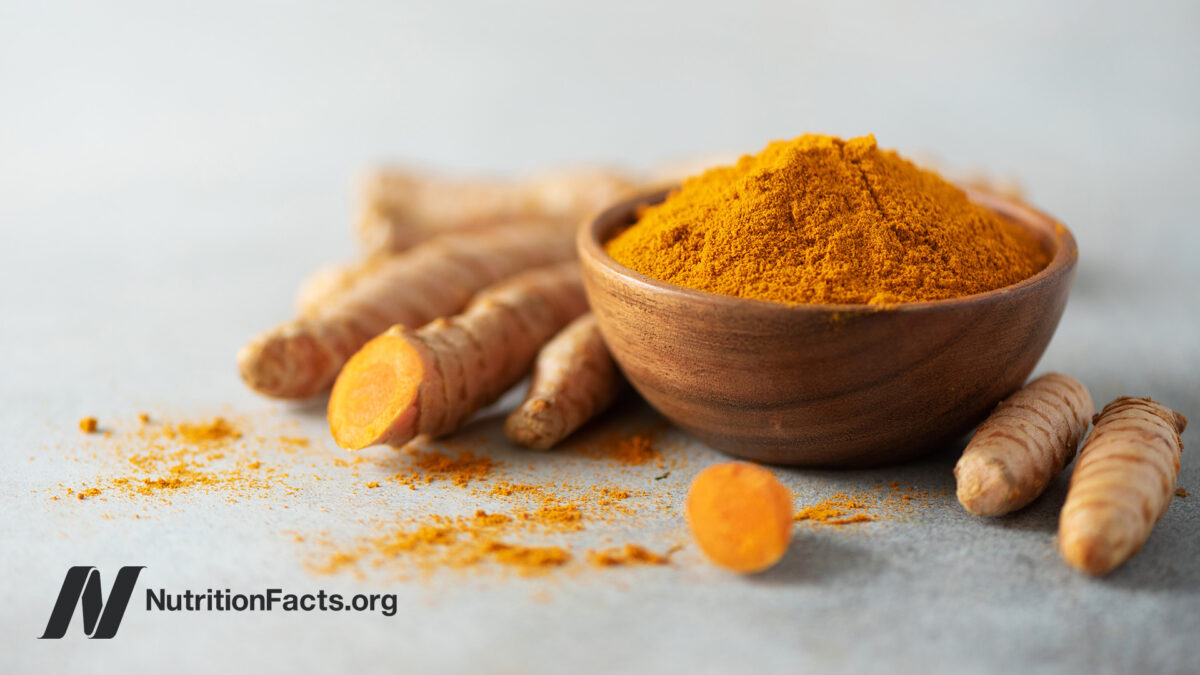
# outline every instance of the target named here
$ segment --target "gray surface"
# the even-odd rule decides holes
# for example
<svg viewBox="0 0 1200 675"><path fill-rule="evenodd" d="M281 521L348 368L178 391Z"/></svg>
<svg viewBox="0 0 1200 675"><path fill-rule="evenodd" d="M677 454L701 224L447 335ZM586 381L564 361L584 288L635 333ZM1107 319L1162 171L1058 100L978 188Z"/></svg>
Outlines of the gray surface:
<svg viewBox="0 0 1200 675"><path fill-rule="evenodd" d="M176 14L160 4L0 5L0 327L0 541L0 651L7 671L111 670L124 672L242 670L635 671L1188 672L1200 661L1199 497L1175 501L1139 557L1104 581L1085 579L1061 565L1051 543L1064 482L1019 516L985 524L965 516L948 497L906 519L865 526L862 532L800 530L785 563L759 578L735 578L703 565L693 548L681 551L674 567L538 580L445 579L424 584L309 576L284 529L352 531L364 519L418 506L408 495L364 499L343 474L289 502L182 499L133 520L137 505L48 502L44 488L88 476L93 467L61 460L80 448L74 420L85 414L128 417L142 409L186 419L228 409L265 418L269 404L242 390L231 357L245 336L284 316L294 285L313 265L352 252L346 225L350 176L376 157L405 157L448 168L517 171L584 157L641 167L693 153L755 149L771 138L812 130L848 135L873 130L882 144L962 170L980 167L1022 180L1032 200L1074 228L1082 253L1076 288L1059 331L1040 367L1079 375L1100 402L1120 393L1150 394L1200 421L1199 240L1194 220L1198 43L1194 2L1123 9L1080 3L1009 3L987 10L946 3L839 10L799 4L701 7L600 3L573 12L554 3L424 9L207 3ZM116 641L36 641L68 564L145 564L154 586L396 591L405 610L399 615L152 615L131 609ZM951 488L952 454L869 474L783 471L789 483L808 496L895 479L936 490ZM616 536L652 541L679 536L678 520L663 514ZM719 457L696 447L666 488L676 500L690 475ZM1180 482L1200 494L1200 463L1193 448L1185 454ZM439 511L473 508L452 490L426 493ZM320 413L287 410L313 438L325 439ZM584 466L542 464L536 469L592 480ZM636 470L620 480L648 482Z"/></svg>

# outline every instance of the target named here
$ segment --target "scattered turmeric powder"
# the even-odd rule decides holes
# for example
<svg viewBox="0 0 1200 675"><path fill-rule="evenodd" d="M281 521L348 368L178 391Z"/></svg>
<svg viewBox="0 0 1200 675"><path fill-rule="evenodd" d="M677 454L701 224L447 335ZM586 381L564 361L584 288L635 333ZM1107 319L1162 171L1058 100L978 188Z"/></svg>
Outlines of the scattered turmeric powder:
<svg viewBox="0 0 1200 675"><path fill-rule="evenodd" d="M1051 373L1036 379L1000 403L983 424L977 429L954 468L958 499L967 511L979 516L998 516L1025 507L1041 494L1060 471L1074 458L1078 445L1086 433L1094 410L1089 392L1083 384L1067 375Z"/></svg>
<svg viewBox="0 0 1200 675"><path fill-rule="evenodd" d="M292 399L310 397L328 388L348 359L369 340L396 323L417 328L434 319L456 313L481 289L527 268L572 259L574 252L571 232L555 224L515 223L482 231L457 234L432 239L406 253L388 259L324 301L320 308L252 339L238 354L238 365L244 381L256 391L269 396Z"/></svg>
<svg viewBox="0 0 1200 675"><path fill-rule="evenodd" d="M471 414L491 403L522 378L532 364L540 347L565 325L586 311L587 305L576 263L564 263L519 274L480 293L462 315L447 319L439 319L416 331L398 325L372 340L349 360L336 381L329 403L328 418L333 437L340 447L355 450L378 444L402 445L418 435L439 436L455 431Z"/></svg>
<svg viewBox="0 0 1200 675"><path fill-rule="evenodd" d="M581 488L564 485L521 484L499 479L488 492L477 492L483 497L499 498L513 505L505 514L477 509L472 516L433 515L409 518L397 524L392 523L384 534L365 537L353 542L326 542L331 551L314 561L313 570L324 573L335 573L364 566L390 570L405 576L410 570L428 574L447 569L488 569L497 565L514 570L522 576L541 574L575 561L569 549L546 539L569 537L619 512L614 502L631 498L631 491L613 486L599 485ZM639 564L665 564L666 558L634 544L623 549L588 553L587 562L605 567Z"/></svg>
<svg viewBox="0 0 1200 675"><path fill-rule="evenodd" d="M192 444L224 440L236 440L242 438L242 432L233 426L229 421L222 417L216 417L212 421L199 424L181 423L177 425L164 427L163 432L168 438L180 437L185 441Z"/></svg>
<svg viewBox="0 0 1200 675"><path fill-rule="evenodd" d="M1059 522L1059 548L1065 560L1074 567L1091 575L1107 574L1137 553L1169 506L1178 475L1182 444L1180 436L1188 423L1184 416L1150 399L1121 397L1108 404L1094 420L1094 429L1083 449L1072 477Z"/></svg>
<svg viewBox="0 0 1200 675"><path fill-rule="evenodd" d="M653 447L651 437L645 434L636 434L619 440L612 448L609 457L622 464L629 465L641 465L660 459L660 455Z"/></svg>
<svg viewBox="0 0 1200 675"><path fill-rule="evenodd" d="M89 416L81 419L78 424L80 430L86 433L94 433L98 427L98 421L95 417Z"/></svg>
<svg viewBox="0 0 1200 675"><path fill-rule="evenodd" d="M772 566L784 555L790 542L793 510L791 493L765 468L745 462L729 462L709 467L696 476L689 489L685 506L687 522L700 549L716 564L739 573L759 572Z"/></svg>
<svg viewBox="0 0 1200 675"><path fill-rule="evenodd" d="M866 514L855 514L842 518L838 518L826 520L826 524L838 526L852 524L871 522L875 521L875 518Z"/></svg>
<svg viewBox="0 0 1200 675"><path fill-rule="evenodd" d="M487 477L499 464L488 456L478 456L470 450L464 450L454 457L435 449L415 449L410 452L411 466L407 469L395 473L389 480L412 487L420 483L429 484L439 480L444 480L458 487L463 487L473 481Z"/></svg>
<svg viewBox="0 0 1200 675"><path fill-rule="evenodd" d="M804 507L797 511L793 519L797 521L810 521L832 525L842 525L854 523L875 521L875 517L861 512L869 507L861 498L852 497L845 493L838 493L815 504Z"/></svg>
<svg viewBox="0 0 1200 675"><path fill-rule="evenodd" d="M622 501L629 499L633 495L629 490L603 485L593 485L590 489L591 492L595 493L596 503L601 506L611 507Z"/></svg>
<svg viewBox="0 0 1200 675"><path fill-rule="evenodd" d="M531 546L503 541L501 537L512 532L512 519L502 514L489 514L481 510L471 517L433 516L359 543L356 547L334 551L327 560L316 564L313 570L324 573L336 573L364 562L376 567L406 563L421 572L428 574L437 570L473 567L490 562L516 569L521 575L534 575L570 562L571 556L567 550L556 546Z"/></svg>
<svg viewBox="0 0 1200 675"><path fill-rule="evenodd" d="M645 432L630 434L604 434L594 442L581 445L577 448L579 453L594 459L603 459L627 466L639 466L652 463L661 467L664 463L663 455L655 447L653 434Z"/></svg>
<svg viewBox="0 0 1200 675"><path fill-rule="evenodd" d="M540 569L560 566L571 560L571 554L561 547L551 546L536 547L515 545L502 542L490 542L484 547L484 552L491 555L498 563L517 567L527 574Z"/></svg>
<svg viewBox="0 0 1200 675"><path fill-rule="evenodd" d="M589 551L587 557L589 564L600 567L609 567L633 565L666 565L670 563L669 555L658 554L648 550L641 546L629 543L620 548L607 549L598 551Z"/></svg>
<svg viewBox="0 0 1200 675"><path fill-rule="evenodd" d="M585 528L583 524L584 519L583 512L578 504L570 503L551 503L540 507L533 511L521 511L517 516L521 521L534 522L556 531L577 531Z"/></svg>
<svg viewBox="0 0 1200 675"><path fill-rule="evenodd" d="M879 150L873 135L845 141L828 136L806 135L790 141L771 142L759 155L742 157L735 165L715 168L687 180L661 204L647 209L637 223L608 242L605 249L616 261L658 280L714 293L790 303L889 304L943 299L980 293L1019 282L1044 269L1049 257L1035 238L989 210L971 203L964 192L932 172L921 170L894 152Z"/></svg>
<svg viewBox="0 0 1200 675"><path fill-rule="evenodd" d="M550 449L611 404L619 391L620 377L604 343L594 316L589 313L575 320L547 343L539 352L526 399L506 418L505 433L509 439L521 445L540 450Z"/></svg>
<svg viewBox="0 0 1200 675"><path fill-rule="evenodd" d="M535 495L543 498L545 494L543 486L525 483L515 483L505 480L501 480L491 487L487 496L508 497L516 495Z"/></svg>
<svg viewBox="0 0 1200 675"><path fill-rule="evenodd" d="M139 415L139 427L126 432L115 426L113 434L100 441L107 453L120 460L115 471L97 476L91 485L78 488L65 487L67 494L82 499L125 497L156 497L167 501L171 495L190 490L220 491L234 498L240 495L262 494L274 488L293 490L283 482L288 475L262 463L254 449L243 441L243 430L225 417L216 417L208 421L153 425L141 422L143 415Z"/></svg>
<svg viewBox="0 0 1200 675"><path fill-rule="evenodd" d="M886 485L880 484L869 490L840 491L799 509L793 520L815 526L841 526L904 518L920 509L926 508L933 502L927 490L902 485L899 481L892 481Z"/></svg>

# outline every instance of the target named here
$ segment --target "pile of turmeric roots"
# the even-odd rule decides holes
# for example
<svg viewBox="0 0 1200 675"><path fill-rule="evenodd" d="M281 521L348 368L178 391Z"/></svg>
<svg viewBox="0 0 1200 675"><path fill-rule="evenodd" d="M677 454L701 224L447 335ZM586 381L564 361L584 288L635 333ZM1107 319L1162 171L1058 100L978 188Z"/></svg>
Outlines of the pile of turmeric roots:
<svg viewBox="0 0 1200 675"><path fill-rule="evenodd" d="M303 285L297 297L297 318L255 337L238 353L238 367L245 382L257 392L280 399L306 399L332 388L327 415L335 441L351 450L378 444L401 445L419 435L435 437L455 432L473 413L489 405L533 370L528 397L507 419L506 433L515 443L548 450L612 402L622 383L588 309L575 256L574 238L579 223L603 208L646 187L644 183L617 172L599 169L567 170L519 181L458 180L398 169L376 171L365 184L356 230L365 253L357 262L321 270Z"/></svg>

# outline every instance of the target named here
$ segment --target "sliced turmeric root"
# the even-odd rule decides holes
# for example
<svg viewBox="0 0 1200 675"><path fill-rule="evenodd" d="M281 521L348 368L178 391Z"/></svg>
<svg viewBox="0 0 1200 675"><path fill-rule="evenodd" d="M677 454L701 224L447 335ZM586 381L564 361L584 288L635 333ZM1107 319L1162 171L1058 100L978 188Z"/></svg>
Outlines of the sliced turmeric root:
<svg viewBox="0 0 1200 675"><path fill-rule="evenodd" d="M416 330L396 325L371 341L349 359L334 385L327 414L333 437L340 447L354 450L378 444L402 445L418 435L439 436L456 431L473 413L495 401L527 373L541 346L565 325L588 310L576 263L565 263L520 274L481 292L461 315L437 320Z"/></svg>
<svg viewBox="0 0 1200 675"><path fill-rule="evenodd" d="M957 498L968 512L982 516L998 516L1024 507L1041 494L1060 471L1074 459L1077 448L1087 431L1094 408L1090 394L1083 384L1067 375L1051 373L1036 379L1000 403L986 421L975 432L954 469L957 485Z"/></svg>
<svg viewBox="0 0 1200 675"><path fill-rule="evenodd" d="M1107 574L1139 551L1154 526L1166 511L1174 495L1182 450L1181 434L1188 423L1184 416L1150 399L1121 397L1107 405L1095 419L1093 432L1083 448L1071 480L1059 525L1059 548L1065 560L1074 567L1091 575Z"/></svg>
<svg viewBox="0 0 1200 675"><path fill-rule="evenodd" d="M719 566L741 573L751 573L768 569L784 556L791 540L793 521L793 503L790 491L777 480L768 469L746 462L730 462L711 466L696 476L691 485L685 503L686 517L694 539L707 557Z"/></svg>

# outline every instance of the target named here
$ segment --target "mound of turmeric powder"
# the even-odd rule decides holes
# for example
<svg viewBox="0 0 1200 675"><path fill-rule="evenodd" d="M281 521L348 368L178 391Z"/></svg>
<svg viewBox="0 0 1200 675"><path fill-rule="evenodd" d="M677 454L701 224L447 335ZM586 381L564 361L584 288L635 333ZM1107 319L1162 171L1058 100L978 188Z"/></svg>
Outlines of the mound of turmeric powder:
<svg viewBox="0 0 1200 675"><path fill-rule="evenodd" d="M892 151L879 150L872 135L845 141L830 136L804 135L790 141L774 141L757 155L743 156L735 165L715 168L687 180L661 204L646 209L637 223L608 242L605 248L615 260L648 276L682 286L727 295L792 303L887 304L945 299L989 291L1021 281L1044 269L1049 258L1036 239L991 211L970 202L964 192L931 171L922 170Z"/></svg>

